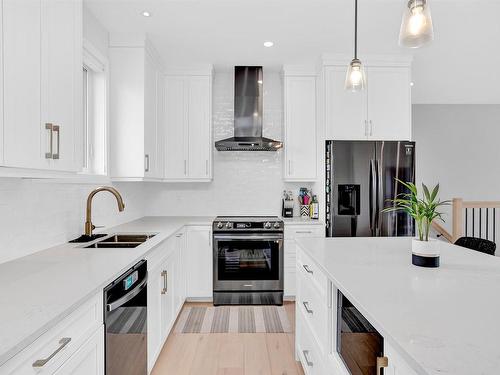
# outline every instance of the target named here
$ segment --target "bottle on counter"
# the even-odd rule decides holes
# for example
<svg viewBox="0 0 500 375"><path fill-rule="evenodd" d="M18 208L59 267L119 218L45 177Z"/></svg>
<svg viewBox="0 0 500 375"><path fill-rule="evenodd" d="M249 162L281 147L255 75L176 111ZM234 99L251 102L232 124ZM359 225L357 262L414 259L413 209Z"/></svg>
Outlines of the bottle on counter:
<svg viewBox="0 0 500 375"><path fill-rule="evenodd" d="M319 205L318 200L316 195L313 195L312 200L312 201L310 204L310 218L313 219L319 219Z"/></svg>

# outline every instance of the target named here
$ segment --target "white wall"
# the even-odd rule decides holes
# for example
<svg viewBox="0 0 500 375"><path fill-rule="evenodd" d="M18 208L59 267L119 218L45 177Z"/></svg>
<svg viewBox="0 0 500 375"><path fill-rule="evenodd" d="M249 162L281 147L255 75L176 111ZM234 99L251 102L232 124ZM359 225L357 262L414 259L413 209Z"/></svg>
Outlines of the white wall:
<svg viewBox="0 0 500 375"><path fill-rule="evenodd" d="M282 189L290 189L297 193L299 187L306 184L285 184L282 179L282 151L274 152L219 152L214 149L214 179L212 183L148 184L148 196L152 197L147 212L156 215L280 215ZM233 72L217 72L215 76L213 87L213 115L214 139L218 140L233 136ZM283 141L282 81L279 74L275 72L267 72L264 66L264 118L263 136Z"/></svg>
<svg viewBox="0 0 500 375"><path fill-rule="evenodd" d="M413 121L414 137L417 144L417 182L423 181L428 185L433 185L439 181L441 188L441 199L460 197L466 200L500 200L500 105L413 105ZM448 215L446 227L450 228L452 217Z"/></svg>

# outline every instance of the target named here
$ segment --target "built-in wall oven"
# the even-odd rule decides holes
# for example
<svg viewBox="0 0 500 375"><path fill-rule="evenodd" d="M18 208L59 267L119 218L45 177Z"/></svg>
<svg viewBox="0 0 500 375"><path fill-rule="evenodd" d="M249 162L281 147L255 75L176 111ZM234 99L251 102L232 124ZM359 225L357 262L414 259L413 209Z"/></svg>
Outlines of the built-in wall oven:
<svg viewBox="0 0 500 375"><path fill-rule="evenodd" d="M245 304L260 304L283 305L283 222L274 217L217 217L213 224L213 283L214 287L213 296L214 305Z"/></svg>
<svg viewBox="0 0 500 375"><path fill-rule="evenodd" d="M337 311L337 351L351 375L382 375L388 361L384 354L384 341L382 336L350 301L338 290Z"/></svg>

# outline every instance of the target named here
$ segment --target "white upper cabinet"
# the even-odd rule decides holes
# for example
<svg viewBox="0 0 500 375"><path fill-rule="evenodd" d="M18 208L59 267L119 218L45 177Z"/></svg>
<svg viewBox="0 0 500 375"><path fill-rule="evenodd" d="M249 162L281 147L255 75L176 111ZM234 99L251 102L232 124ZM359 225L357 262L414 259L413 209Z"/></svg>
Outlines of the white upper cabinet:
<svg viewBox="0 0 500 375"><path fill-rule="evenodd" d="M162 105L162 64L152 46L144 39L138 42L122 41L118 35L111 39L110 53L110 116L111 124L110 149L111 177L116 180L160 180L163 176L162 158L160 158L161 148L160 137L158 125L163 114Z"/></svg>
<svg viewBox="0 0 500 375"><path fill-rule="evenodd" d="M411 86L410 69L407 67L370 67L367 69L368 91L368 98L367 102L369 127L369 137L378 140L411 140Z"/></svg>
<svg viewBox="0 0 500 375"><path fill-rule="evenodd" d="M165 118L164 123L161 127L164 135L165 143L164 153L165 181L210 181L212 177L212 153L213 149L212 126L212 75L210 67L204 74L167 74L165 78Z"/></svg>
<svg viewBox="0 0 500 375"><path fill-rule="evenodd" d="M393 64L388 58L387 61L367 63L365 68L367 77L367 89L360 92L351 92L344 89L346 66L337 64L325 66L323 73L324 78L325 114L326 139L341 140L411 140L412 136L411 121L411 70L409 62L403 62L397 61Z"/></svg>
<svg viewBox="0 0 500 375"><path fill-rule="evenodd" d="M339 67L335 66L325 68L325 97L326 95L325 107L326 129L327 139L344 140L365 140L367 137L367 115L366 92L350 92L345 90L344 86L347 68L345 66Z"/></svg>
<svg viewBox="0 0 500 375"><path fill-rule="evenodd" d="M290 73L285 69L284 72L284 121L285 126L284 151L284 179L288 181L315 181L317 176L316 167L316 78L315 74L305 75Z"/></svg>
<svg viewBox="0 0 500 375"><path fill-rule="evenodd" d="M77 140L80 134L82 113L81 75L82 71L82 1L32 0L4 0L2 17L3 29L3 51L4 137L3 141L5 166L12 167L66 171L76 171L80 169L80 146Z"/></svg>

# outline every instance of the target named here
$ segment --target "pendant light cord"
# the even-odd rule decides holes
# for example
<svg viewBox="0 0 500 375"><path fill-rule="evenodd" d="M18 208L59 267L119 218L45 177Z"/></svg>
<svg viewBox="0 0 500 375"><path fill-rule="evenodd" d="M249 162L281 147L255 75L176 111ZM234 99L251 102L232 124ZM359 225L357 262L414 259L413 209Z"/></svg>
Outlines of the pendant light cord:
<svg viewBox="0 0 500 375"><path fill-rule="evenodd" d="M354 51L354 59L357 59L357 31L358 25L357 27L358 21L358 0L355 0L355 32Z"/></svg>

